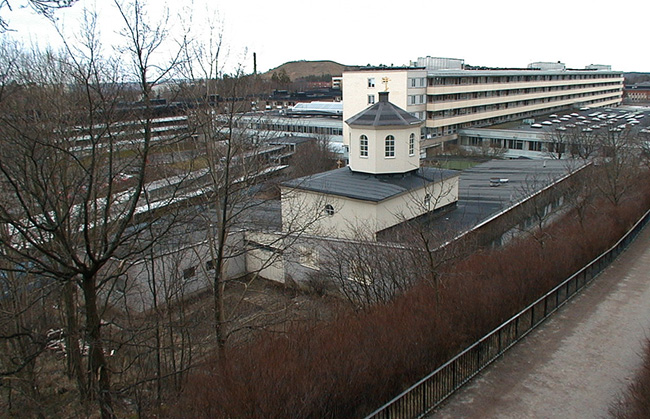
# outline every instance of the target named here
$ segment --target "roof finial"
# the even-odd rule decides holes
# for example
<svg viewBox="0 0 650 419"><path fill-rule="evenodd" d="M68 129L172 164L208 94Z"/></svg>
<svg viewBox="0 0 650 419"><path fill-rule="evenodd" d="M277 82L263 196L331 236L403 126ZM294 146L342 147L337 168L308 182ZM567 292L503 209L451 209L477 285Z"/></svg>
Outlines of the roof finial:
<svg viewBox="0 0 650 419"><path fill-rule="evenodd" d="M383 77L382 80L383 85L384 83L385 89L384 91L387 92L388 90L388 84L390 80L388 77Z"/></svg>

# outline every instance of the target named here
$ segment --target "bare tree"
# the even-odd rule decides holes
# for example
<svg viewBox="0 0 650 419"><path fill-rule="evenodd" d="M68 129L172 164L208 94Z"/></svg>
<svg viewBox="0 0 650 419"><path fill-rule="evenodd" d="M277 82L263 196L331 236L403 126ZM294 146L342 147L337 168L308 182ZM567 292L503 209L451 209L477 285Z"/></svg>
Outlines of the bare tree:
<svg viewBox="0 0 650 419"><path fill-rule="evenodd" d="M571 127L559 127L565 130L555 130L547 134L546 152L549 157L556 159L569 158L573 159L586 160L590 159L596 156L599 150L598 143L598 132L595 130L586 126L575 126Z"/></svg>
<svg viewBox="0 0 650 419"><path fill-rule="evenodd" d="M613 128L601 131L598 136L598 145L602 158L599 163L598 168L599 175L596 184L602 195L609 201L616 206L625 198L632 187L641 167L643 151L639 141L640 139L636 131L629 127L623 128Z"/></svg>
<svg viewBox="0 0 650 419"><path fill-rule="evenodd" d="M0 0L0 13L3 12L3 9L11 11L16 7L20 8L25 7L31 7L36 12L47 17L52 17L53 11L60 9L70 7L78 1L76 0L15 0L17 1L9 0ZM9 22L4 16L0 15L0 33L10 30Z"/></svg>
<svg viewBox="0 0 650 419"><path fill-rule="evenodd" d="M296 148L296 151L291 158L291 177L302 177L322 172L336 168L343 163L338 161L336 155L331 148L329 136L317 136Z"/></svg>
<svg viewBox="0 0 650 419"><path fill-rule="evenodd" d="M237 313L245 298L249 286L267 270L280 264L283 252L295 242L304 230L292 229L281 232L279 195L275 183L279 178L278 173L286 167L275 161L272 148L267 145L267 134L256 128L262 115L256 113L251 103L252 94L257 92L259 76L246 74L242 65L244 59L240 58L232 71L224 71L228 58L228 51L224 48L219 20L209 17L203 37L192 38L186 50L183 69L185 77L194 81L193 86L188 86L196 99L191 115L194 137L193 147L198 153L189 166L189 170L201 174L199 182L203 193L197 200L200 207L199 218L204 222L209 250L200 266L209 265L212 282L213 328L218 352L223 360L228 339L240 330L252 327L250 321L239 318ZM235 294L230 305L226 306L226 287L234 283L230 272L237 261L246 257L248 276L230 288Z"/></svg>
<svg viewBox="0 0 650 419"><path fill-rule="evenodd" d="M400 213L392 214L400 223L381 232L378 236L378 241L361 239L376 236L364 231L355 232L356 240L350 241L331 240L322 245L326 250L320 261L322 266L317 274L317 278L328 278L336 283L340 293L358 309L366 309L377 303L386 303L419 283L425 283L434 288L438 297L443 287L441 269L444 265L461 256L464 247L454 242L452 233L443 228L431 229L431 224L440 222L440 215L452 208L457 197L457 177L446 178L446 171L435 172L440 178L424 183L423 187L406 196ZM364 225L356 227L363 230ZM423 214L415 218L414 214Z"/></svg>
<svg viewBox="0 0 650 419"><path fill-rule="evenodd" d="M125 258L140 254L153 244L146 227L155 220L141 217L139 224L134 224L149 175L148 159L154 148L159 146L153 133L152 87L169 75L175 66L176 56L163 66L154 61L154 55L165 39L166 33L158 26L148 26L141 3L136 1L131 5L115 3L123 18L128 44L123 51L131 59L133 79L128 78L129 70L122 67L122 60L104 58L97 36L95 18L88 13L82 43L74 45L66 38L64 54L34 53L11 73L11 90L1 100L3 151L0 157L0 180L4 195L0 203L0 220L9 232L0 242L6 258L16 264L28 264L35 274L79 287L83 303L84 339L89 346L87 361L88 380L78 375L80 393L98 399L101 417L115 417L112 400L110 370L105 354L107 350L102 331L102 311L115 280L120 274L109 261L118 253ZM139 87L135 93L141 105L125 110L122 103L132 103L134 94L126 82L134 80ZM74 287L66 287L71 294L66 301L75 305ZM72 323L68 331L71 337L76 334ZM69 307L70 317L77 310Z"/></svg>

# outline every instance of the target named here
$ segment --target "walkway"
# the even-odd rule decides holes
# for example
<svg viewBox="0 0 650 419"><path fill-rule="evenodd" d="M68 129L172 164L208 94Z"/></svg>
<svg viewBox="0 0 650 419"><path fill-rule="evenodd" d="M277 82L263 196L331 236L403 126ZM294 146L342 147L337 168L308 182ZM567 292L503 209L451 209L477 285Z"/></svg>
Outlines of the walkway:
<svg viewBox="0 0 650 419"><path fill-rule="evenodd" d="M640 367L643 343L646 337L650 337L650 228L646 228L628 250L580 295L566 305L549 320L487 369L472 382L452 396L431 418L605 418L609 416L608 407L625 388Z"/></svg>

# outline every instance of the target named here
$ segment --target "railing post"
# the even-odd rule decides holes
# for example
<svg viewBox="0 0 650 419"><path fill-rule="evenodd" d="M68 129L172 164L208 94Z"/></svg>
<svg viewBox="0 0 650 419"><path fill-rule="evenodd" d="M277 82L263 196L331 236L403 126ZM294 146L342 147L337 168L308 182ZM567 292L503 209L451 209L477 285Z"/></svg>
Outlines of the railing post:
<svg viewBox="0 0 650 419"><path fill-rule="evenodd" d="M457 369L457 363L456 361L452 363L452 391L456 389L457 387L457 373L456 375Z"/></svg>
<svg viewBox="0 0 650 419"><path fill-rule="evenodd" d="M531 330L534 326L535 322L535 304L533 304L531 308L531 319L530 326Z"/></svg>
<svg viewBox="0 0 650 419"><path fill-rule="evenodd" d="M517 317L515 321L515 339L516 341L519 337L519 317Z"/></svg>
<svg viewBox="0 0 650 419"><path fill-rule="evenodd" d="M548 314L548 298L544 298L544 314L543 318L546 318Z"/></svg>
<svg viewBox="0 0 650 419"><path fill-rule="evenodd" d="M502 339L501 334L502 329L500 328L498 331L497 335L498 337L498 352L496 353L500 354L501 352L501 343Z"/></svg>

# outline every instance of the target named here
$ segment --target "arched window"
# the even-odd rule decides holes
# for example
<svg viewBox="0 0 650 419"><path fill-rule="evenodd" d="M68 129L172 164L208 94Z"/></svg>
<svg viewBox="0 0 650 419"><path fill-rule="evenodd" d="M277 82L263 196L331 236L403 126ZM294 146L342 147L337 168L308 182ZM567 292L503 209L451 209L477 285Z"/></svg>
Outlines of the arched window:
<svg viewBox="0 0 650 419"><path fill-rule="evenodd" d="M385 157L395 157L395 140L394 136L390 135L388 135L385 139Z"/></svg>
<svg viewBox="0 0 650 419"><path fill-rule="evenodd" d="M330 204L326 204L325 207L325 211L328 216L333 216L335 212L333 206Z"/></svg>
<svg viewBox="0 0 650 419"><path fill-rule="evenodd" d="M411 133L409 139L409 156L413 156L415 153L415 134L413 133Z"/></svg>
<svg viewBox="0 0 650 419"><path fill-rule="evenodd" d="M363 157L368 157L368 140L367 136L361 134L360 139L360 156Z"/></svg>

